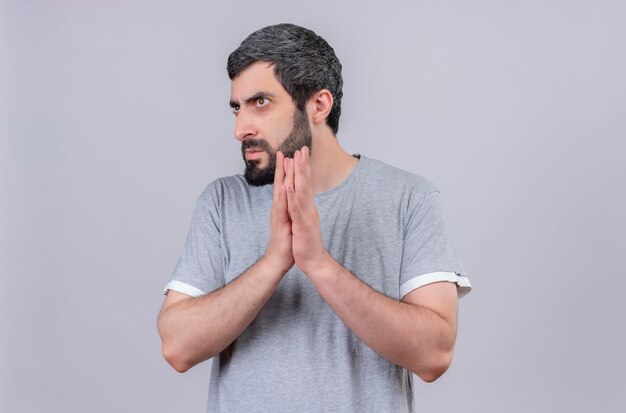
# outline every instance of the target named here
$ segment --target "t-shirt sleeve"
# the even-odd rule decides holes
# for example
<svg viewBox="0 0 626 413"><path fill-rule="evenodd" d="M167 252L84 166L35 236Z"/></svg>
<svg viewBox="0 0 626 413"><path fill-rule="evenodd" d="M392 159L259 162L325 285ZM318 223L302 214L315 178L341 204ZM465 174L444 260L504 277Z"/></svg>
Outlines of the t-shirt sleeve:
<svg viewBox="0 0 626 413"><path fill-rule="evenodd" d="M168 290L175 290L196 297L204 295L220 288L224 285L224 266L221 251L218 199L215 184L210 184L200 196L197 201L192 217L191 224L182 254L168 283L164 289L163 294L167 294Z"/></svg>
<svg viewBox="0 0 626 413"><path fill-rule="evenodd" d="M421 197L413 196L409 199L405 223L402 262L400 277L400 298L417 288L434 282L447 281L456 283L459 298L465 296L471 289L471 285L458 255L448 228L440 193L438 190L434 190Z"/></svg>

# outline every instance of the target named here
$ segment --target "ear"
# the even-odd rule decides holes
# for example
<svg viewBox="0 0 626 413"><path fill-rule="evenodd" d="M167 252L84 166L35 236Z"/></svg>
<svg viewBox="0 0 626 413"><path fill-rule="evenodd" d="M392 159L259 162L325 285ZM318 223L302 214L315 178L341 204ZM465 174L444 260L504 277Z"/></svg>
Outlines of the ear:
<svg viewBox="0 0 626 413"><path fill-rule="evenodd" d="M310 98L308 102L310 118L313 125L318 124L325 123L326 119L331 111L333 104L333 97L330 91L326 89L322 89L317 92Z"/></svg>

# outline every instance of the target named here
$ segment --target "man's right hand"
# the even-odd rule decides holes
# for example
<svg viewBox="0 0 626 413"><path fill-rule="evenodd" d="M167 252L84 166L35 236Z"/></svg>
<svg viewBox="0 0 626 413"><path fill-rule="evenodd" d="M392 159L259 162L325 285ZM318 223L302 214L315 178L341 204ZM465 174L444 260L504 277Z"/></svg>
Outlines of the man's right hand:
<svg viewBox="0 0 626 413"><path fill-rule="evenodd" d="M276 166L273 190L273 203L270 215L270 235L264 258L271 266L284 274L294 265L294 259L292 249L292 243L291 220L288 213L287 198L286 192L283 184L285 179L284 162L284 156L281 151L276 151Z"/></svg>
<svg viewBox="0 0 626 413"><path fill-rule="evenodd" d="M177 371L182 372L203 361L213 357L228 348L254 319L270 298L285 274L295 264L292 249L291 220L288 213L287 198L284 184L293 185L293 171L291 171L292 178L285 178L283 153L277 152L277 162L274 181L273 205L270 214L270 237L264 257L235 279L224 286L203 296L195 298L170 290L159 316L158 329L163 342L162 349L164 357Z"/></svg>

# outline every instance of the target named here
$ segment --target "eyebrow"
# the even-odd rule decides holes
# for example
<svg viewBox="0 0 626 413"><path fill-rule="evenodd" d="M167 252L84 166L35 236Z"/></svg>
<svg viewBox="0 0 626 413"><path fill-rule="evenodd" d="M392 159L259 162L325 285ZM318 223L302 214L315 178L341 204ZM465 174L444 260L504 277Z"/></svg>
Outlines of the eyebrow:
<svg viewBox="0 0 626 413"><path fill-rule="evenodd" d="M243 100L247 104L248 104L253 102L260 98L273 98L274 94L264 91L261 91L257 92L253 95ZM230 100L229 105L232 108L236 107L234 106L239 106L239 102L234 100Z"/></svg>

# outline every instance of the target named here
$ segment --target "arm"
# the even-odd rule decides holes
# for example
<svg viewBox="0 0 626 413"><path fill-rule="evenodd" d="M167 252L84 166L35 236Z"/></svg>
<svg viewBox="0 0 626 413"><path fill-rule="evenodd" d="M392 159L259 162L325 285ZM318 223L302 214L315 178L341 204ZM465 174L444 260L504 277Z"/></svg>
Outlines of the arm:
<svg viewBox="0 0 626 413"><path fill-rule="evenodd" d="M457 329L457 298L456 285L448 282L430 284L412 291L400 302L384 295L369 287L332 258L325 249L321 238L319 216L316 210L310 185L311 177L308 148L297 151L293 160L285 160L285 182L289 212L292 220L293 252L296 265L308 276L323 298L348 327L368 346L385 358L413 372L425 381L432 382L446 371L451 361Z"/></svg>
<svg viewBox="0 0 626 413"><path fill-rule="evenodd" d="M328 255L325 261L321 260L317 270L312 270L307 274L323 298L354 334L367 345L386 359L411 371L428 383L434 381L446 371L451 363L457 328L457 298L456 285L449 282L439 282L426 285L411 292L401 302L390 298L369 287Z"/></svg>
<svg viewBox="0 0 626 413"><path fill-rule="evenodd" d="M158 330L162 340L162 352L166 360L179 372L185 372L193 366L218 354L234 341L254 319L271 296L287 271L294 265L292 250L291 225L287 211L286 195L283 186L284 174L282 153L278 152L274 185L273 205L270 214L270 237L264 257L237 278L222 288L202 297L195 298L173 291L169 291L158 319Z"/></svg>
<svg viewBox="0 0 626 413"><path fill-rule="evenodd" d="M269 261L262 258L239 277L222 288L202 297L195 298L170 290L164 304L158 319L158 330L162 340L162 354L175 370L182 372L218 354L234 341L254 319L277 287L285 272L275 270Z"/></svg>

